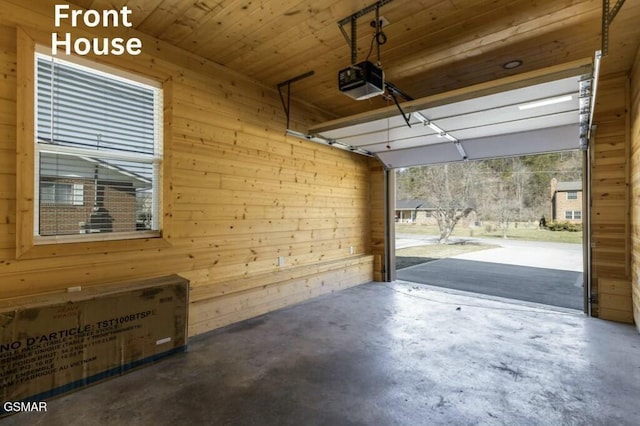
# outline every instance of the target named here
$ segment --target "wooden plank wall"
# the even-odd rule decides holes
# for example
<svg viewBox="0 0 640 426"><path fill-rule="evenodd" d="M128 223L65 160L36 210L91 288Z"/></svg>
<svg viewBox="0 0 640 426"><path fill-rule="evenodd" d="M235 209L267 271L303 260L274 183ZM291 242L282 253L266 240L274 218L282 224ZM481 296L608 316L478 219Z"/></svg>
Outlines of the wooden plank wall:
<svg viewBox="0 0 640 426"><path fill-rule="evenodd" d="M632 244L631 271L631 276L633 299L633 312L636 326L640 332L640 49L636 56L630 79L631 95L631 204L631 226L632 230L631 234Z"/></svg>
<svg viewBox="0 0 640 426"><path fill-rule="evenodd" d="M593 306L595 315L599 318L629 323L633 322L630 269L630 257L629 148L628 79L626 74L601 78L599 85L594 120L597 127L595 140L592 146L591 191L592 214L591 221L592 243L592 291L597 295L598 303Z"/></svg>
<svg viewBox="0 0 640 426"><path fill-rule="evenodd" d="M129 29L123 29L121 36L142 38L143 54L137 57L101 58L108 63L164 81L169 92L166 114L171 114L169 140L165 140L166 184L171 225L168 247L83 254L60 245L48 258L16 259L16 95L17 58L16 27L20 27L38 42L50 41L54 22L49 1L34 1L25 6L19 0L0 0L0 219L0 298L62 291L71 286L88 286L154 277L177 273L191 281L190 335L196 334L335 290L370 281L373 275L373 258L371 254L369 158L284 135L286 119L276 89L267 88L205 60ZM302 102L293 103L292 127L303 130L315 122L330 118ZM95 28L96 34L65 28L83 36L116 36L118 31ZM285 266L278 266L278 257L283 257Z"/></svg>
<svg viewBox="0 0 640 426"><path fill-rule="evenodd" d="M377 160L370 159L371 185L371 225L372 253L374 256L374 268L373 277L375 281L385 281L386 276L385 272L387 267L385 258L385 172L382 163Z"/></svg>

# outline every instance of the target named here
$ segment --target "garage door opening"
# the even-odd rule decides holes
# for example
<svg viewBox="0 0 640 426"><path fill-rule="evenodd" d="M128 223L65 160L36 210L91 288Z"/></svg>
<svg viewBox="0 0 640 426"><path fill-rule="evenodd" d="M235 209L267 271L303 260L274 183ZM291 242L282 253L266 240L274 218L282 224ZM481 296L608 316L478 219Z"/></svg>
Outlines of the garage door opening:
<svg viewBox="0 0 640 426"><path fill-rule="evenodd" d="M584 305L583 244L583 151L574 150L555 153L396 169L395 244L397 279L445 288L566 308L582 310Z"/></svg>
<svg viewBox="0 0 640 426"><path fill-rule="evenodd" d="M395 255L395 179L397 171L417 166L436 165L474 164L478 161L511 158L533 155L581 151L585 162L589 162L589 142L594 133L591 125L597 89L599 54L595 53L595 60L585 59L431 96L312 126L304 137L309 140L377 158L384 168L384 230L376 229L376 238L384 234L384 252L380 251L381 243L379 239L372 246L380 260L377 272L385 281L396 280ZM564 213L566 221L580 220L586 224L582 257L584 265L590 265L589 209ZM585 295L583 301L583 310L590 315L590 270L588 266L584 268ZM589 164L585 164L583 171L583 191L587 200L589 192ZM558 176L558 183L561 187L575 181ZM542 216L528 219L522 226L541 220ZM479 230L486 226L480 218Z"/></svg>

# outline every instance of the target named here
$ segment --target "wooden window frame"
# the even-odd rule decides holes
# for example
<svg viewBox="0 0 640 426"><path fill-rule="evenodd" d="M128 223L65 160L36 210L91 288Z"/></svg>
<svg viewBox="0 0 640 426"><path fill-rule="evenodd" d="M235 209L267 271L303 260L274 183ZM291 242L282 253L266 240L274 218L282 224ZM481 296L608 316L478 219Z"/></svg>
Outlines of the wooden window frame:
<svg viewBox="0 0 640 426"><path fill-rule="evenodd" d="M169 190L165 182L170 173L170 161L167 161L167 143L164 144L164 157L158 179L159 184L160 204L159 209L160 231L150 233L106 233L88 236L84 234L40 238L34 234L35 208L35 160L35 57L37 50L37 43L23 28L17 28L17 63L18 67L17 80L17 105L16 212L16 258L21 259L51 257L63 255L72 255L161 248L171 246L169 239L171 224L171 215L165 213L169 211ZM163 118L163 137L166 142L170 136L169 123L171 83L161 82L164 103Z"/></svg>

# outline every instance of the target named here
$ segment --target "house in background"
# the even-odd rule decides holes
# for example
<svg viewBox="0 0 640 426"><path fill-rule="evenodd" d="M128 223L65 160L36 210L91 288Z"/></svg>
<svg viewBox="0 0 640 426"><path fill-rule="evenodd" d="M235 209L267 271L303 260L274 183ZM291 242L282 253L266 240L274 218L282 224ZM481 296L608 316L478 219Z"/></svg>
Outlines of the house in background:
<svg viewBox="0 0 640 426"><path fill-rule="evenodd" d="M582 223L582 213L583 203L582 182L576 181L558 182L556 178L551 179L551 211L552 209L551 219L555 221L566 221L574 223Z"/></svg>
<svg viewBox="0 0 640 426"><path fill-rule="evenodd" d="M398 223L409 223L432 224L437 223L433 215L434 208L429 206L425 201L417 199L404 199L402 200L396 200L395 215L395 221Z"/></svg>
<svg viewBox="0 0 640 426"><path fill-rule="evenodd" d="M420 199L404 199L400 200L396 200L395 211L395 223L430 225L437 225L438 221L437 216L438 208ZM473 227L480 226L481 222L478 221L478 216L475 210L469 213L466 217L462 218L459 222L460 225L466 227Z"/></svg>

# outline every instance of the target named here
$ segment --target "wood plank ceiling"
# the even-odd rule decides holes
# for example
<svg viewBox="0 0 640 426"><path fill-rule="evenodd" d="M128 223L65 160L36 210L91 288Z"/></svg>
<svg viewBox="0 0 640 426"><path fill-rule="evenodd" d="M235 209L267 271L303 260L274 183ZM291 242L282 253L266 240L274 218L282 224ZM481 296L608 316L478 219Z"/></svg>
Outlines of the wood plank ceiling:
<svg viewBox="0 0 640 426"><path fill-rule="evenodd" d="M381 7L380 14L390 23L383 28L387 41L381 48L381 63L387 79L409 96L419 98L550 66L560 63L591 57L600 47L602 1L596 0L395 0ZM338 118L387 106L393 101L381 96L363 101L356 101L340 93L337 87L337 72L350 64L351 51L336 22L376 2L369 0L72 0L82 8L101 9L119 8L126 5L132 10L131 20L137 29L241 73L274 88L277 84L309 71L316 74L292 85L292 95L315 105ZM629 70L640 40L640 0L626 0L610 29L610 55L602 62L603 75ZM368 14L358 19L358 61L364 60L370 48L373 32L370 23L376 15ZM518 58L524 65L513 70L503 69L502 64Z"/></svg>

